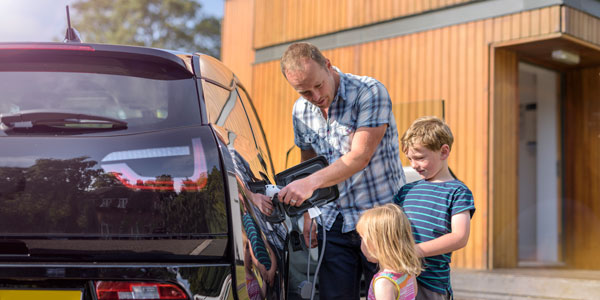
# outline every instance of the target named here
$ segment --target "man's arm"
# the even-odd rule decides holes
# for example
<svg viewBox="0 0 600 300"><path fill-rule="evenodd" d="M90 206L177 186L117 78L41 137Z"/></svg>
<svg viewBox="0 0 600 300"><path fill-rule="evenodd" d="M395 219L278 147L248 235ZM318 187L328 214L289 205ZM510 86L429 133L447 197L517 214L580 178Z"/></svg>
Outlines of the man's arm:
<svg viewBox="0 0 600 300"><path fill-rule="evenodd" d="M451 223L452 232L429 241L417 244L417 250L421 257L428 257L448 253L465 247L469 239L470 227L470 213L468 210L459 213L452 216Z"/></svg>
<svg viewBox="0 0 600 300"><path fill-rule="evenodd" d="M357 129L352 140L351 146L351 150L329 166L307 177L294 181L281 190L278 194L285 204L289 204L292 199L296 201L293 205L298 206L305 200L311 196L316 189L324 187L328 187L339 183L347 179L367 166L384 135L388 124L386 124L376 127L361 127Z"/></svg>

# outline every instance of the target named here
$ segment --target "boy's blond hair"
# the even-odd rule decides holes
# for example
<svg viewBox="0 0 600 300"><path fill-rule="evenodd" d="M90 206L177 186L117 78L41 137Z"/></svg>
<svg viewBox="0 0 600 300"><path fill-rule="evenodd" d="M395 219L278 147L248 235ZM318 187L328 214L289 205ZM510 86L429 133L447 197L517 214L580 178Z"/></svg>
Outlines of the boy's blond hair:
<svg viewBox="0 0 600 300"><path fill-rule="evenodd" d="M425 116L427 117L422 117L415 120L401 138L402 148L403 153L407 153L409 147L412 147L416 144L420 144L430 150L435 151L440 150L443 145L447 144L451 150L453 142L453 136L451 130L445 122L434 116Z"/></svg>
<svg viewBox="0 0 600 300"><path fill-rule="evenodd" d="M399 206L393 203L389 203L384 205L372 208L364 212L359 219L356 228L366 245L367 249L372 256L377 259L381 269L388 268L395 271L405 273L416 277L422 270L420 258L417 253L410 223L407 217Z"/></svg>

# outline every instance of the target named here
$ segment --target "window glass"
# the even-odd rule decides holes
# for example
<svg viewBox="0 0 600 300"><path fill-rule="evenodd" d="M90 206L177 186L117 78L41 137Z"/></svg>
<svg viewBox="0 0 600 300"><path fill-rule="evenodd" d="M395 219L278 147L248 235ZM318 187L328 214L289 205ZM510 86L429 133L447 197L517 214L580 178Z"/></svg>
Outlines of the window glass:
<svg viewBox="0 0 600 300"><path fill-rule="evenodd" d="M255 181L264 177L259 173L264 169L260 161L259 154L250 122L243 106L240 100L237 90L230 91L209 82L203 80L203 85L205 98L209 120L214 126L219 136L227 146L236 162L236 167L239 174L247 182Z"/></svg>
<svg viewBox="0 0 600 300"><path fill-rule="evenodd" d="M233 87L234 83L234 76L232 72L228 68L215 58L205 55L200 55L200 73L202 78L209 78L213 80L226 87Z"/></svg>
<svg viewBox="0 0 600 300"><path fill-rule="evenodd" d="M71 112L111 118L127 122L128 131L149 130L155 128L162 129L200 123L200 114L196 91L193 79L158 79L121 75L97 73L57 72L30 72L8 71L0 73L0 89L3 94L0 103L0 114L5 115L26 113L33 110Z"/></svg>
<svg viewBox="0 0 600 300"><path fill-rule="evenodd" d="M201 80L207 116L210 123L216 123L217 119L225 104L230 96L230 91L226 89L220 87L205 80Z"/></svg>
<svg viewBox="0 0 600 300"><path fill-rule="evenodd" d="M264 161L267 174L274 178L272 163L270 157L270 153L264 132L260 121L257 115L253 105L246 92L242 89L238 88L239 94L246 110L247 115L253 131L255 140L259 149L261 158Z"/></svg>

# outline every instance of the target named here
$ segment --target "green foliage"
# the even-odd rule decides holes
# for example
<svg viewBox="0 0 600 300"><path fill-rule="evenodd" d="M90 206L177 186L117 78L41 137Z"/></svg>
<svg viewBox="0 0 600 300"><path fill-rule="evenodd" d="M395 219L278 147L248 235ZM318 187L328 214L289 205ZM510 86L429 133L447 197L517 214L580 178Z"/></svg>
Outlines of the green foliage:
<svg viewBox="0 0 600 300"><path fill-rule="evenodd" d="M37 159L32 166L23 168L17 167L0 167L0 232L13 233L29 233L122 234L176 234L221 233L227 232L227 215L222 174L215 166L208 175L206 184L202 189L176 192L163 183L173 181L172 176L164 174L156 177L155 182L163 182L158 185L166 189L138 189L126 187L112 175L105 173L98 166L97 162L85 157L77 157L69 159ZM140 186L155 186L149 181Z"/></svg>
<svg viewBox="0 0 600 300"><path fill-rule="evenodd" d="M72 25L79 31L84 42L117 44L143 46L177 50L188 52L201 52L219 58L220 50L220 36L221 20L211 16L206 16L201 13L202 5L194 0L131 0L127 1L111 0L79 0L73 4Z"/></svg>
<svg viewBox="0 0 600 300"><path fill-rule="evenodd" d="M159 219L165 221L167 233L190 233L201 232L222 233L227 232L227 219L223 180L221 172L218 169L214 168L208 175L206 186L202 190L190 192L183 191L177 195L172 192L159 192L161 205L159 209L161 216Z"/></svg>
<svg viewBox="0 0 600 300"><path fill-rule="evenodd" d="M100 171L95 168L96 162L89 160L85 156L65 160L51 159L38 159L34 165L28 168L0 168L0 176L6 184L0 185L0 228L6 232L48 232L52 233L61 232L76 233L84 232L86 228L95 227L94 207L92 202L86 200L86 190Z"/></svg>

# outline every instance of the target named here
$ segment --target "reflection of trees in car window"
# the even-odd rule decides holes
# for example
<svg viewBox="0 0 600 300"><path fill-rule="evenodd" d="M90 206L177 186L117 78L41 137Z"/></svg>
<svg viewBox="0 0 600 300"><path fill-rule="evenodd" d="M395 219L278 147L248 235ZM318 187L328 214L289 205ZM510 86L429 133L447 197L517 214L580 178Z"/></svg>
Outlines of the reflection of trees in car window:
<svg viewBox="0 0 600 300"><path fill-rule="evenodd" d="M168 233L184 233L207 232L221 233L227 231L227 222L225 202L222 200L225 196L223 183L221 178L222 174L215 168L209 172L206 186L200 191L182 191L171 199L163 198L173 191L158 191L162 196L159 210L161 215L160 219L165 221L165 231Z"/></svg>
<svg viewBox="0 0 600 300"><path fill-rule="evenodd" d="M93 203L80 199L86 199L85 194L99 172L95 167L96 161L89 161L85 156L66 160L39 159L30 168L12 167L6 167L0 168L0 229L6 233L75 232L81 232L82 228L96 227Z"/></svg>
<svg viewBox="0 0 600 300"><path fill-rule="evenodd" d="M127 188L113 176L97 168L97 162L84 157L63 160L55 159L38 159L31 167L0 167L0 215L0 229L6 233L79 233L111 235L117 234L188 233L222 233L227 231L227 222L224 189L221 172L215 168L209 172L206 185L200 191L183 191L176 193L171 189L155 190ZM156 182L169 182L171 175L161 175L156 177ZM150 183L139 183L141 187Z"/></svg>

